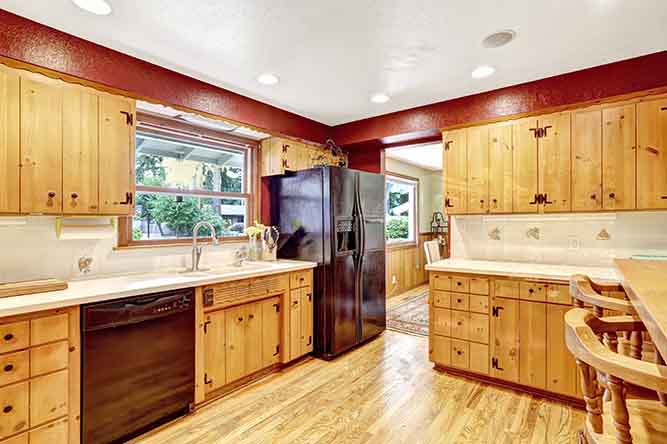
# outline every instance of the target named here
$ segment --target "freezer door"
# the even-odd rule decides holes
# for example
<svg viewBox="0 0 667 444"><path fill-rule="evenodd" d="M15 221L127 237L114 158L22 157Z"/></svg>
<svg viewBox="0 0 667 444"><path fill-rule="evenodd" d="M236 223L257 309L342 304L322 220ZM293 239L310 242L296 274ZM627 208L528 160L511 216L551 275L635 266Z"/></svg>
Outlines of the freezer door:
<svg viewBox="0 0 667 444"><path fill-rule="evenodd" d="M386 327L385 269L385 254L384 250L377 250L372 252L368 252L362 257L360 262L361 272L359 277L360 281L361 304L360 308L361 338L362 341L366 340L381 333Z"/></svg>
<svg viewBox="0 0 667 444"><path fill-rule="evenodd" d="M359 316L359 306L356 293L357 277L355 262L355 257L351 254L335 257L334 265L332 309L333 309L333 333L331 336L331 355L336 355L352 347L358 343L358 338L357 327Z"/></svg>

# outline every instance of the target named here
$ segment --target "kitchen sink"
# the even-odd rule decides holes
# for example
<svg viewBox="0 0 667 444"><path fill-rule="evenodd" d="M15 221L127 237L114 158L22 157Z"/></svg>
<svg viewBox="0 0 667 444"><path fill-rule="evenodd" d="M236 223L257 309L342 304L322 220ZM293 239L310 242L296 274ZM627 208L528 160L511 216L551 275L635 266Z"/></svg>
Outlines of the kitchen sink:
<svg viewBox="0 0 667 444"><path fill-rule="evenodd" d="M240 266L229 265L213 266L195 271L191 271L190 269L186 269L179 272L180 273L187 276L198 277L202 277L221 274L259 270L270 269L273 265L266 263L246 263Z"/></svg>

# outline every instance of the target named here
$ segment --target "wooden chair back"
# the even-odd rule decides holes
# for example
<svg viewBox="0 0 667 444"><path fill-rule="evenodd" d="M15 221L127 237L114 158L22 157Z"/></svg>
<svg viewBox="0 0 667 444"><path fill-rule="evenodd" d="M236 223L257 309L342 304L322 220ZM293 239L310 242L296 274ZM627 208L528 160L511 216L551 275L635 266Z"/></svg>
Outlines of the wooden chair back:
<svg viewBox="0 0 667 444"><path fill-rule="evenodd" d="M441 259L440 250L440 246L438 240L434 238L434 240L424 242L424 247L427 264L431 264L440 260Z"/></svg>

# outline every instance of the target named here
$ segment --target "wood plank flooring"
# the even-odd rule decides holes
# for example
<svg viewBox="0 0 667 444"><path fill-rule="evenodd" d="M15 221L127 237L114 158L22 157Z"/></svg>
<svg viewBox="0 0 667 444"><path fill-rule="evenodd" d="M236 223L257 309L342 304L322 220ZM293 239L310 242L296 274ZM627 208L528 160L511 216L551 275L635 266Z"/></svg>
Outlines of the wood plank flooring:
<svg viewBox="0 0 667 444"><path fill-rule="evenodd" d="M584 413L571 407L512 391L437 372L427 360L428 339L387 331L380 337L332 362L310 359L268 377L142 438L134 440L133 444L349 444L524 443L574 443L576 430L584 423Z"/></svg>
<svg viewBox="0 0 667 444"><path fill-rule="evenodd" d="M394 307L401 304L417 295L421 294L428 290L429 284L424 284L411 289L406 291L400 294L393 296L387 297L387 301L386 306L387 311L391 310Z"/></svg>

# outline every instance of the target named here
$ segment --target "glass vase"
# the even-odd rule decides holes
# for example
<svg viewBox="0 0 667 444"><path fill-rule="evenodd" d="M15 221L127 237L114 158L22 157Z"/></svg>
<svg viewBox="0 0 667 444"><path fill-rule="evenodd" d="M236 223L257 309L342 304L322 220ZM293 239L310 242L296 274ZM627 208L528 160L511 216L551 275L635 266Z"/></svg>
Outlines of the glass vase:
<svg viewBox="0 0 667 444"><path fill-rule="evenodd" d="M262 242L260 238L254 237L250 237L248 241L248 261L258 261L262 259Z"/></svg>

